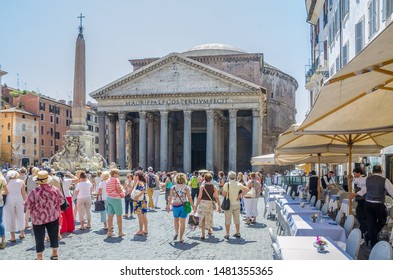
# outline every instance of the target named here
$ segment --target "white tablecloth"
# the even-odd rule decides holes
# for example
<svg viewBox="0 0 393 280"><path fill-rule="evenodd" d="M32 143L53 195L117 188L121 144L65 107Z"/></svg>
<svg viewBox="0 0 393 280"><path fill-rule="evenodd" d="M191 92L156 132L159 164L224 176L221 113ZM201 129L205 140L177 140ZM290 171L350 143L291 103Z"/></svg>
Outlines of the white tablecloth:
<svg viewBox="0 0 393 280"><path fill-rule="evenodd" d="M292 215L289 223L295 236L325 236L330 238L335 241L339 241L345 243L346 241L346 236L344 228L338 225L329 224L329 222L335 222L330 219L324 220L326 219L318 219L318 221L314 223L310 217L312 215Z"/></svg>
<svg viewBox="0 0 393 280"><path fill-rule="evenodd" d="M340 208L346 216L348 216L350 211L349 210L349 199L343 199L341 204L341 208Z"/></svg>
<svg viewBox="0 0 393 280"><path fill-rule="evenodd" d="M328 244L325 252L321 253L317 251L313 244L316 240L315 236L297 237L299 236L277 236L277 244L281 251L282 258L285 260L347 260L351 259L349 255L340 248L333 242L327 237L322 236L323 239L327 241Z"/></svg>
<svg viewBox="0 0 393 280"><path fill-rule="evenodd" d="M284 215L286 216L289 221L292 215L308 215L310 216L315 213L319 214L321 211L316 209L308 208L307 207L303 208L299 205L284 205L283 210Z"/></svg>
<svg viewBox="0 0 393 280"><path fill-rule="evenodd" d="M294 199L290 198L286 198L282 197L284 198L277 198L278 201L282 208L285 205L300 205L302 201L303 202L307 202L303 200L298 198Z"/></svg>

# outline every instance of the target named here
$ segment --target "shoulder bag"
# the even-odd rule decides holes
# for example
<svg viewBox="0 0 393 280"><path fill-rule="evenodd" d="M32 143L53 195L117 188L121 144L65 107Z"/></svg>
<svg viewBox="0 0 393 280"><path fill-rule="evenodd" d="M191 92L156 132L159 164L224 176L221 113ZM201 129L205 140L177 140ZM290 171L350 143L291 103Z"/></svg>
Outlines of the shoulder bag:
<svg viewBox="0 0 393 280"><path fill-rule="evenodd" d="M61 179L60 180L60 184L62 193L65 200L63 204L60 205L61 212L62 211L66 211L69 207L70 205L66 198L64 193L63 186Z"/></svg>
<svg viewBox="0 0 393 280"><path fill-rule="evenodd" d="M138 187L136 186L134 186L134 189L132 191L130 196L132 200L136 200L135 198L142 192L136 188ZM137 201L142 201L144 197L144 195L141 195L139 196Z"/></svg>
<svg viewBox="0 0 393 280"><path fill-rule="evenodd" d="M212 199L207 191L205 187L206 186L206 184L203 188L205 192L208 196L213 205L213 210L216 210L217 209L216 204Z"/></svg>
<svg viewBox="0 0 393 280"><path fill-rule="evenodd" d="M252 181L252 186L249 190L244 196L246 198L255 198L256 196L255 187L255 183L256 182Z"/></svg>
<svg viewBox="0 0 393 280"><path fill-rule="evenodd" d="M107 208L105 208L105 203L102 199L102 198L101 194L98 198L97 196L97 201L94 202L95 211L98 212L103 211Z"/></svg>
<svg viewBox="0 0 393 280"><path fill-rule="evenodd" d="M229 210L230 208L229 190L229 183L225 183L227 184L227 194L226 198L225 196L221 205L221 209L225 210Z"/></svg>

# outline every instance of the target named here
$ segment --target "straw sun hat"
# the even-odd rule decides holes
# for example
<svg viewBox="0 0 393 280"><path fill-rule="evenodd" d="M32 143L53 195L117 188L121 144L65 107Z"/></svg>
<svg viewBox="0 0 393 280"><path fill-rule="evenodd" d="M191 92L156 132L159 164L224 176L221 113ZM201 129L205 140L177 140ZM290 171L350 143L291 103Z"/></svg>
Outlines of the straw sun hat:
<svg viewBox="0 0 393 280"><path fill-rule="evenodd" d="M37 176L33 177L33 180L38 184L46 184L53 180L52 176L48 175L48 172L43 170L37 173Z"/></svg>

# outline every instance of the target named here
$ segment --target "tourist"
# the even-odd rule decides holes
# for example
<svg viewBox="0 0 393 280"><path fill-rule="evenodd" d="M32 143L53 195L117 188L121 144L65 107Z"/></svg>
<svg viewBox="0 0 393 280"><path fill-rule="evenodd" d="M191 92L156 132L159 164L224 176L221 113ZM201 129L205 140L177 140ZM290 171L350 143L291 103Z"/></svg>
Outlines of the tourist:
<svg viewBox="0 0 393 280"><path fill-rule="evenodd" d="M200 187L199 195L198 197L196 206L198 210L199 222L201 229L202 233L200 239L203 240L205 239L205 229L208 229L208 234L210 235L212 234L213 220L213 213L216 202L218 205L218 212L221 212L220 203L217 188L211 183L212 179L212 175L208 172L204 174L204 180L205 184Z"/></svg>
<svg viewBox="0 0 393 280"><path fill-rule="evenodd" d="M242 195L246 194L249 190L248 188L244 186L240 183L235 181L236 177L236 173L231 170L228 174L229 180L230 181L224 184L222 196L229 197L230 201L230 210L224 210L225 216L225 222L226 234L224 237L225 239L229 239L230 233L230 227L232 217L235 225L236 232L233 237L239 238L241 237L240 230L240 199Z"/></svg>
<svg viewBox="0 0 393 280"><path fill-rule="evenodd" d="M178 173L176 177L176 185L172 186L172 187L166 208L167 212L171 211L170 210L170 205L172 205L172 211L174 219L174 223L175 235L173 239L174 241L177 240L180 230L180 240L179 238L180 243L184 243L183 235L184 235L186 219L188 215L183 206L186 201L190 202L192 207L195 211L195 207L191 196L190 189L186 184L187 180L186 175L182 173Z"/></svg>
<svg viewBox="0 0 393 280"><path fill-rule="evenodd" d="M96 173L96 175L93 182L93 189L92 193L95 194L97 193L97 189L100 184L101 180L102 172L103 171L99 170Z"/></svg>
<svg viewBox="0 0 393 280"><path fill-rule="evenodd" d="M51 260L58 260L59 256L58 251L59 244L58 235L59 228L60 206L65 200L62 193L55 187L48 183L53 179L48 174L48 172L43 170L38 172L38 173L34 180L40 185L32 191L25 203L25 207L30 210L31 215L36 246L36 260L42 260L44 248L45 230L47 230L52 250Z"/></svg>
<svg viewBox="0 0 393 280"><path fill-rule="evenodd" d="M111 169L110 173L111 177L106 183L107 201L108 225L108 229L107 238L114 236L113 231L113 221L114 215L116 215L118 230L118 236L121 237L125 236L125 233L123 232L122 219L122 199L125 196L122 187L118 178L119 176L119 170L115 168L116 169Z"/></svg>
<svg viewBox="0 0 393 280"><path fill-rule="evenodd" d="M246 211L246 224L250 226L250 223L254 224L256 223L256 219L258 215L258 203L261 191L261 187L260 183L256 180L256 175L253 171L250 175L250 179L247 183L246 187L249 189L248 194L252 194L250 195L244 195L244 200ZM251 218L252 216L252 220L251 222Z"/></svg>
<svg viewBox="0 0 393 280"><path fill-rule="evenodd" d="M62 186L64 194L65 197L69 204L70 205L66 211L62 211L62 215L63 219L61 227L61 234L66 232L70 233L74 231L75 229L75 221L73 213L73 209L72 196L70 191L70 187L74 184L75 184L79 181L78 177L77 177L67 170L66 172L62 173L62 172L58 173L58 176L61 177Z"/></svg>
<svg viewBox="0 0 393 280"><path fill-rule="evenodd" d="M106 204L107 199L107 195L106 188L107 181L110 177L110 173L107 171L105 171L101 173L101 178L100 183L97 187L97 200L102 200L105 202L106 208L107 208L107 202ZM100 212L100 217L101 221L104 225L103 229L106 230L108 230L107 219L107 209L103 209L105 210L101 211Z"/></svg>
<svg viewBox="0 0 393 280"><path fill-rule="evenodd" d="M173 184L171 180L171 174L172 173L168 172L164 183L165 185L165 197L166 205L168 205L168 201L171 191Z"/></svg>
<svg viewBox="0 0 393 280"><path fill-rule="evenodd" d="M24 206L24 202L27 198L26 193L25 184L23 180L19 179L19 174L16 170L8 171L7 176L9 178L9 182L7 184L8 192L7 199L6 203L4 207L4 213L5 227L11 234L11 238L10 243L16 243L15 232L20 231L19 239L24 239L25 237L24 228L25 230Z"/></svg>
<svg viewBox="0 0 393 280"><path fill-rule="evenodd" d="M329 190L335 189L336 187L334 180L334 173L333 171L329 171L328 174L324 175L321 179L321 184L324 190L328 189Z"/></svg>
<svg viewBox="0 0 393 280"><path fill-rule="evenodd" d="M3 221L3 208L4 206L3 195L7 195L8 193L7 183L2 173L0 173L0 236L1 238L0 249L5 249L6 246L5 229Z"/></svg>
<svg viewBox="0 0 393 280"><path fill-rule="evenodd" d="M135 232L135 235L148 235L148 228L147 211L146 188L146 179L142 171L138 170L134 175L134 185L135 185L134 189L139 192L134 198L134 213L137 215L139 228L137 232Z"/></svg>
<svg viewBox="0 0 393 280"><path fill-rule="evenodd" d="M190 188L191 186L191 195L193 203L194 203L197 198L199 194L199 185L198 172L196 171L194 171L193 175L190 179L188 185Z"/></svg>
<svg viewBox="0 0 393 280"><path fill-rule="evenodd" d="M79 230L85 230L85 228L89 229L91 228L91 207L92 203L91 196L92 189L93 187L91 182L89 181L85 172L81 172L79 175L79 180L81 180L77 184L75 188L75 194L77 201L77 205L79 213L80 226ZM86 228L85 225L85 217L87 221L87 223Z"/></svg>
<svg viewBox="0 0 393 280"><path fill-rule="evenodd" d="M160 184L159 181L158 176L154 174L153 169L152 167L148 167L147 182L147 194L149 199L148 203L148 207L151 211L155 209L157 205L154 204L155 199L157 195L155 192L158 188L159 191Z"/></svg>
<svg viewBox="0 0 393 280"><path fill-rule="evenodd" d="M384 203L385 199L385 192L386 192L393 197L393 185L389 179L382 177L382 167L379 165L374 165L372 172L373 174L366 179L366 190L367 188L366 196L365 209L367 228L366 241L370 240L372 248L378 241L378 237L379 233L386 224L387 216L387 211L386 207Z"/></svg>
<svg viewBox="0 0 393 280"><path fill-rule="evenodd" d="M219 194L222 194L222 190L225 183L225 175L223 171L219 171L218 176L219 192Z"/></svg>
<svg viewBox="0 0 393 280"><path fill-rule="evenodd" d="M29 173L25 181L27 196L31 193L31 191L37 187L37 185L35 181L33 179L34 175L35 177L39 171L39 168L35 167L30 167L29 169ZM30 217L30 211L27 209L26 208L25 215L25 227L26 229L30 229L29 221Z"/></svg>
<svg viewBox="0 0 393 280"><path fill-rule="evenodd" d="M124 186L125 194L124 200L125 202L125 213L123 216L124 218L133 217L133 201L131 197L131 193L133 189L134 185L133 179L133 175L130 173L128 173L126 177L126 179L123 186ZM130 217L128 214L130 211Z"/></svg>

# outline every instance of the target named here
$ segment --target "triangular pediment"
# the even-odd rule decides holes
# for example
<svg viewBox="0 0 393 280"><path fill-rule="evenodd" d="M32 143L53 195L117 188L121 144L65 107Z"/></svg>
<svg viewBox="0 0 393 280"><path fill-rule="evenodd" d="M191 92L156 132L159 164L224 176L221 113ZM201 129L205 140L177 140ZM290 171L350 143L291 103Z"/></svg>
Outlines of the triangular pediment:
<svg viewBox="0 0 393 280"><path fill-rule="evenodd" d="M97 99L103 98L152 95L179 94L219 93L226 94L231 94L239 92L261 92L261 86L255 84L222 71L178 54L170 54L149 64L91 93L90 96Z"/></svg>

